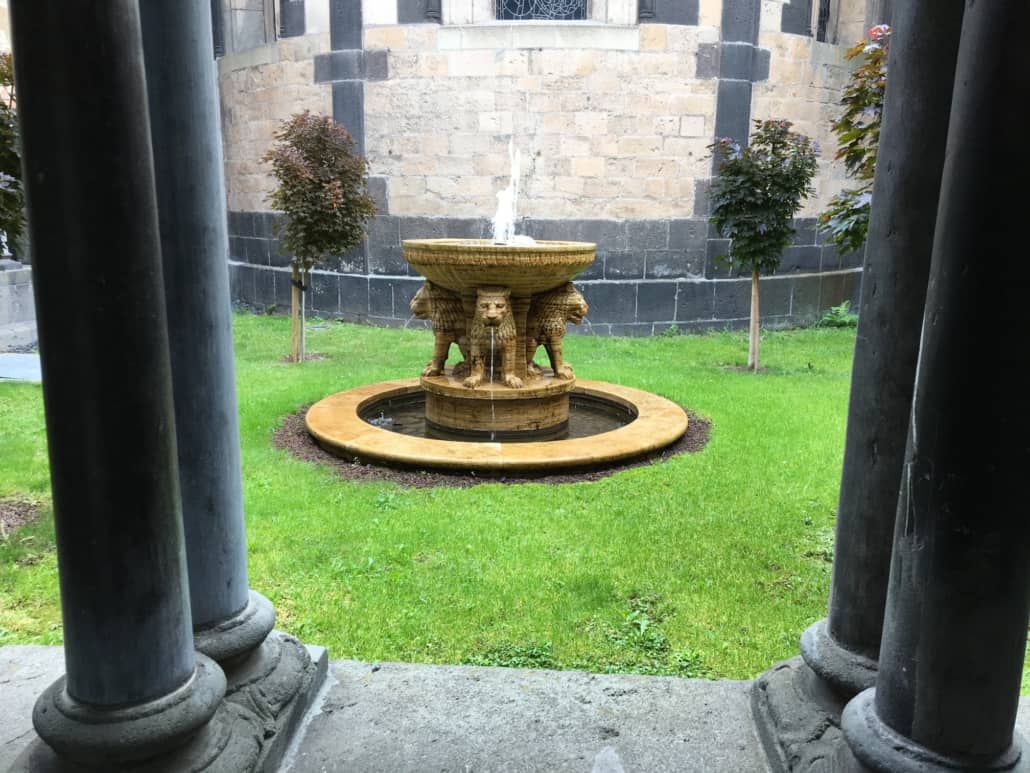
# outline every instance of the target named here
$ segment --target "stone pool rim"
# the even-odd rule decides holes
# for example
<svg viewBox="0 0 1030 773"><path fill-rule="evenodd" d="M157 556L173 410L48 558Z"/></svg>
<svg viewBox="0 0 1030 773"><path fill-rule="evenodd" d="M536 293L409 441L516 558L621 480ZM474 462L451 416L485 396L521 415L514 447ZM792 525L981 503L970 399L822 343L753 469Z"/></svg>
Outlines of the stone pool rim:
<svg viewBox="0 0 1030 773"><path fill-rule="evenodd" d="M336 456L411 468L483 471L540 472L609 466L621 462L627 462L675 443L686 433L688 422L687 412L672 400L639 389L605 382L578 379L573 392L616 403L636 411L638 418L623 427L583 438L540 442L508 443L439 440L406 436L370 424L360 417L362 410L372 402L409 395L422 391L419 378L413 378L364 385L333 394L312 405L305 417L306 428L319 446Z"/></svg>

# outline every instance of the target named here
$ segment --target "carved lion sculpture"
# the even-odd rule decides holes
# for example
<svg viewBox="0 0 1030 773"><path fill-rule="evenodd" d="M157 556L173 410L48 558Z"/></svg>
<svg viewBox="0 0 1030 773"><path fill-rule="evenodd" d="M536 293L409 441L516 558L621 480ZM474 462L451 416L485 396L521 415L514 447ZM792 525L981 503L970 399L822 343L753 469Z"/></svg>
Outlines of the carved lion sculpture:
<svg viewBox="0 0 1030 773"><path fill-rule="evenodd" d="M469 328L471 372L462 384L468 388L474 388L482 383L488 363L495 368L495 363L500 363L503 383L512 388L520 388L524 383L515 373L516 357L516 329L510 306L510 292L507 288L493 287L478 288L475 308Z"/></svg>
<svg viewBox="0 0 1030 773"><path fill-rule="evenodd" d="M543 370L532 361L539 346L544 346L549 358L552 369L556 378L566 380L573 378L573 368L562 360L562 341L566 331L566 322L581 323L588 311L588 305L583 297L571 282L560 287L533 297L527 319L526 347L527 372L537 377Z"/></svg>
<svg viewBox="0 0 1030 773"><path fill-rule="evenodd" d="M461 298L456 294L427 281L419 289L410 302L410 308L413 315L418 318L431 320L434 334L434 350L432 359L423 370L422 376L437 376L442 374L452 343L457 345L465 361L455 365L453 372L455 376L465 375L469 370L468 362L469 356L465 317Z"/></svg>

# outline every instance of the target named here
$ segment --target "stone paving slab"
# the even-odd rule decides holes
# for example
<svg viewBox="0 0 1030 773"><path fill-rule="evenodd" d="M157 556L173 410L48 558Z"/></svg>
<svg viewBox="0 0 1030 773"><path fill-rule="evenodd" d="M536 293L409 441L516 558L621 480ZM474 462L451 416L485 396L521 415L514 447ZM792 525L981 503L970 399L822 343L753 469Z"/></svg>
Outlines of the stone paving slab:
<svg viewBox="0 0 1030 773"><path fill-rule="evenodd" d="M65 671L63 648L31 645L8 645L0 648L0 771L7 771L24 748L36 737L31 724L32 708L39 694Z"/></svg>
<svg viewBox="0 0 1030 773"><path fill-rule="evenodd" d="M38 335L35 320L4 324L0 324L0 353L11 352L29 352L38 346Z"/></svg>
<svg viewBox="0 0 1030 773"><path fill-rule="evenodd" d="M522 773L578 771L584 773L766 773L766 765L752 724L749 703L750 682L693 680L629 675L600 675L575 672L337 661L330 664L330 676L336 678L289 767L289 773L381 772Z"/></svg>
<svg viewBox="0 0 1030 773"><path fill-rule="evenodd" d="M0 380L8 380L40 383L42 378L39 354L0 353Z"/></svg>
<svg viewBox="0 0 1030 773"><path fill-rule="evenodd" d="M768 773L751 720L748 697L751 683L533 670L336 661L330 664L328 682L305 721L306 732L288 753L280 773L526 773L575 771L585 773ZM0 771L5 771L35 736L31 726L31 712L36 696L65 670L61 647L11 645L0 648ZM1030 738L1030 697L1020 699L1017 731Z"/></svg>

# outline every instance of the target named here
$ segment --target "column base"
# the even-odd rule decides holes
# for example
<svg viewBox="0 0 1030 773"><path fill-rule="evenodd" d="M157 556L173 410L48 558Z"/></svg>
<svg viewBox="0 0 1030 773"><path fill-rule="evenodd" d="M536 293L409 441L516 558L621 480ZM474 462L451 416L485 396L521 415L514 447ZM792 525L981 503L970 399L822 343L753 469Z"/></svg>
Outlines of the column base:
<svg viewBox="0 0 1030 773"><path fill-rule="evenodd" d="M192 736L203 730L215 714L226 690L225 677L218 664L199 654L194 674L184 685L159 699L127 707L108 709L78 702L66 692L64 675L46 689L36 702L33 713L33 725L45 745L63 759L87 766L112 767L135 764L170 752L185 744Z"/></svg>
<svg viewBox="0 0 1030 773"><path fill-rule="evenodd" d="M238 613L216 624L194 631L194 646L196 650L213 659L225 668L229 666L234 659L245 657L259 646L275 626L275 610L269 599L250 589L247 605Z"/></svg>
<svg viewBox="0 0 1030 773"><path fill-rule="evenodd" d="M751 696L752 715L772 773L793 773L803 771L822 771L826 762L843 742L839 724L843 703L798 656L778 664L755 680Z"/></svg>
<svg viewBox="0 0 1030 773"><path fill-rule="evenodd" d="M813 624L803 632L800 643L801 654L807 664L841 699L842 705L861 692L875 685L879 665L876 660L847 649L838 642L829 632L827 619L822 619Z"/></svg>
<svg viewBox="0 0 1030 773"><path fill-rule="evenodd" d="M61 754L37 737L14 762L11 773L198 773L271 773L278 770L290 744L326 678L328 663L325 648L304 647L297 640L278 632L273 632L252 658L239 665L235 672L236 684L230 683L225 699L216 704L214 715L177 746L155 756L144 750L153 748L142 743L146 735L119 725L121 745L132 750L128 762L125 756L91 755L88 761L80 755L73 760L63 745ZM155 727L174 723L175 719L166 713L145 715ZM197 662L204 662L221 677L221 671L200 654ZM101 725L91 725L85 730L92 735ZM141 712L154 707L154 702L135 709ZM224 678L216 694L220 697L225 688ZM64 683L62 677L44 696Z"/></svg>
<svg viewBox="0 0 1030 773"><path fill-rule="evenodd" d="M296 730L326 678L328 667L326 649L319 647L306 647L293 637L278 631L273 631L250 657L226 669L227 682L226 702L237 705L254 717L260 728L262 739L261 753L255 771L276 771Z"/></svg>
<svg viewBox="0 0 1030 773"><path fill-rule="evenodd" d="M1012 745L1005 752L990 760L952 757L943 756L898 733L880 720L875 710L875 689L868 689L849 702L843 713L842 726L846 744L839 750L833 770L840 773L1001 773L1029 773L1030 759L1023 753L1025 744L1019 735L1015 733Z"/></svg>

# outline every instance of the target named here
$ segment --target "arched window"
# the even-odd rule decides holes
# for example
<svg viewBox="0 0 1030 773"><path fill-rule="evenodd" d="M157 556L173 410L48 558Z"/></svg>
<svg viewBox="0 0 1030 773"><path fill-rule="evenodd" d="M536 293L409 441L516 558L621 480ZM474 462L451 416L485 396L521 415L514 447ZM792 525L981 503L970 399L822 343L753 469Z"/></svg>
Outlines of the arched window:
<svg viewBox="0 0 1030 773"><path fill-rule="evenodd" d="M497 0L496 7L496 18L500 20L587 20L587 0Z"/></svg>

